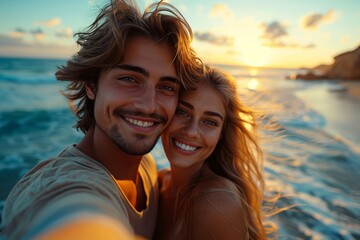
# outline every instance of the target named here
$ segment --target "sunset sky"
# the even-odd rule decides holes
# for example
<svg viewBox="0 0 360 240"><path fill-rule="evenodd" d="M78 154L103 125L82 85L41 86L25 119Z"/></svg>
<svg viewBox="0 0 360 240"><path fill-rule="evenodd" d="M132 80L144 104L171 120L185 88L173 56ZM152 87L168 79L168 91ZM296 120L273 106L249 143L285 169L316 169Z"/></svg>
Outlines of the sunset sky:
<svg viewBox="0 0 360 240"><path fill-rule="evenodd" d="M255 0L251 1L235 0L170 0L170 2L180 10L188 21L194 32L193 48L205 62L223 64L293 68L302 67L311 67L321 64L329 64L333 62L333 57L343 52L352 50L360 45L360 0L354 0ZM0 0L0 56L11 56L67 58L76 52L74 33L82 30L92 22L96 15L99 8L108 1L102 0L63 0L59 1L37 0ZM152 0L138 0L138 5L143 9Z"/></svg>

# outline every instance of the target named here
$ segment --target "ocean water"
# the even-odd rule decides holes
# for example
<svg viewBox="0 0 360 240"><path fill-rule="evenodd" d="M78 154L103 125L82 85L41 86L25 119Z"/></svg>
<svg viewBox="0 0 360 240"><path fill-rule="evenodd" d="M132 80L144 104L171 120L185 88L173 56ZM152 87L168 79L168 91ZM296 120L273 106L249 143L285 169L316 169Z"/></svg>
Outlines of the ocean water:
<svg viewBox="0 0 360 240"><path fill-rule="evenodd" d="M277 207L293 206L289 209L272 217L279 227L279 239L360 239L360 128L357 122L360 117L360 98L353 95L349 91L341 92L332 92L328 89L337 83L327 81L307 82L286 80L285 76L293 74L295 69L255 68L217 65L235 76L241 89L241 98L254 108L264 111L272 122L278 126L279 133L263 130L264 137L268 140L262 144L266 154L265 173L269 194L278 193L282 196L277 203ZM67 102L60 92L66 86L56 81L54 75L57 66L63 64L66 60L0 58L0 213L9 192L16 182L37 163L57 154L66 146L79 141L83 135L72 128L76 118L69 109ZM168 163L159 142L152 152L156 159L159 168L166 167ZM359 83L347 83L350 88L360 88Z"/></svg>

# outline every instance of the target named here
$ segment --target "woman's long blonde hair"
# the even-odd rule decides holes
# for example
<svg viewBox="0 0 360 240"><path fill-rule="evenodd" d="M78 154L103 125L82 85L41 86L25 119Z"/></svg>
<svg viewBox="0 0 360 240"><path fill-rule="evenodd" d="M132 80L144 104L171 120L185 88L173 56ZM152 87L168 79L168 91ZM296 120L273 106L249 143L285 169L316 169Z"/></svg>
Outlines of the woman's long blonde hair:
<svg viewBox="0 0 360 240"><path fill-rule="evenodd" d="M264 190L263 165L263 154L259 145L257 129L258 129L257 114L252 110L241 102L235 79L230 75L217 69L206 66L203 76L200 80L199 84L205 84L213 87L222 96L225 103L226 114L221 137L214 151L205 162L214 173L229 180L234 183L239 193L240 200L243 205L238 207L244 212L243 221L246 231L243 236L239 236L240 239L265 239L277 229L272 225L266 228L264 223L265 217L262 211L263 196ZM192 239L192 232L197 230L191 228L191 204L197 196L196 185L203 180L200 173L193 180L192 184L182 191L181 195L182 197L178 203L179 220L186 239Z"/></svg>

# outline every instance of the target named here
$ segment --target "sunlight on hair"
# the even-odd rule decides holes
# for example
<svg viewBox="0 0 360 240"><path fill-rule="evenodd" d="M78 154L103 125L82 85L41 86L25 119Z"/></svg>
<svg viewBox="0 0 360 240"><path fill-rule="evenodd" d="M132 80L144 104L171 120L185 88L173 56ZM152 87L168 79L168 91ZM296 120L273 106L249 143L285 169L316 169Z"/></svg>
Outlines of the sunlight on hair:
<svg viewBox="0 0 360 240"><path fill-rule="evenodd" d="M240 113L240 116L242 120L243 118L243 123L245 127L248 131L253 132L254 129L253 128L252 124L254 121L254 119L252 115L244 113Z"/></svg>

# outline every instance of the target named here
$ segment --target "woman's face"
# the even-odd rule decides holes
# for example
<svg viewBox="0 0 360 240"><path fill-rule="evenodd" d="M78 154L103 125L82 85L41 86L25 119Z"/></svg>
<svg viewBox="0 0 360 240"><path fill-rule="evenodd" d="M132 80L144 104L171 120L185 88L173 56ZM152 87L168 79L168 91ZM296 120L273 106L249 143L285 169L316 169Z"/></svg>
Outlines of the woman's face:
<svg viewBox="0 0 360 240"><path fill-rule="evenodd" d="M225 117L225 106L223 100L217 91L210 86L206 85L200 85L196 91L185 91L179 96L179 100L176 112L169 126L162 136L162 142L165 152L172 167L195 167L200 168L205 160L210 156L217 144L221 136L221 132Z"/></svg>

